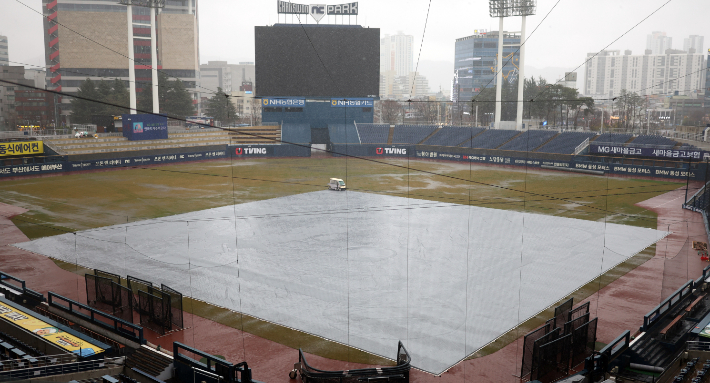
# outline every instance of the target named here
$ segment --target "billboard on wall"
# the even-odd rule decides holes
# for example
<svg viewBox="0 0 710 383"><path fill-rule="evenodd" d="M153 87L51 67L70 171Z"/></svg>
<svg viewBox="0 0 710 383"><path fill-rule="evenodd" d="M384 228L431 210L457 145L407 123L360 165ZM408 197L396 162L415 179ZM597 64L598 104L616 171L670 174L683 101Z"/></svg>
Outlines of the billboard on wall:
<svg viewBox="0 0 710 383"><path fill-rule="evenodd" d="M353 25L314 25L283 24L267 27L255 27L255 82L259 84L255 91L256 97L274 99L282 98L295 100L296 97L315 97L332 99L374 98L379 96L380 64L380 30L376 28L365 28Z"/></svg>
<svg viewBox="0 0 710 383"><path fill-rule="evenodd" d="M25 141L23 142L14 142L0 143L0 157L8 156L21 155L27 155L40 154L44 153L44 146L42 141Z"/></svg>
<svg viewBox="0 0 710 383"><path fill-rule="evenodd" d="M167 117L158 115L148 114L124 114L122 117L122 127L123 136L127 138L131 141L140 140L145 140L168 139L168 134Z"/></svg>
<svg viewBox="0 0 710 383"><path fill-rule="evenodd" d="M306 14L321 15L327 13L329 15L358 15L358 2L351 2L337 5L315 4L297 4L289 1L277 0L277 9L279 14ZM319 20L321 19L316 16L313 16Z"/></svg>
<svg viewBox="0 0 710 383"><path fill-rule="evenodd" d="M701 160L710 157L710 152L702 151L698 149L693 150L681 149L666 149L626 146L610 145L590 143L590 154L617 155L656 158L660 158L682 160Z"/></svg>

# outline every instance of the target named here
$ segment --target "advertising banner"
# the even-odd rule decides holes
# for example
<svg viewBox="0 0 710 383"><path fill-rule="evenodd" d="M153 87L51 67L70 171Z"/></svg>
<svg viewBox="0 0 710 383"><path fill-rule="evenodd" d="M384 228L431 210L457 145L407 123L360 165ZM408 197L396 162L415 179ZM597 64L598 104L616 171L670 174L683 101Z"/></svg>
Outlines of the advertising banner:
<svg viewBox="0 0 710 383"><path fill-rule="evenodd" d="M281 145L230 145L228 148L230 155L235 158L269 157L310 157L311 149L308 145L295 145L283 144Z"/></svg>
<svg viewBox="0 0 710 383"><path fill-rule="evenodd" d="M0 157L8 156L25 155L40 154L44 153L42 141L25 141L23 142L12 142L0 143Z"/></svg>
<svg viewBox="0 0 710 383"><path fill-rule="evenodd" d="M262 105L266 107L305 107L306 103L305 102L305 98L264 98L262 101Z"/></svg>
<svg viewBox="0 0 710 383"><path fill-rule="evenodd" d="M131 141L140 140L147 140L168 139L168 134L167 117L163 116L148 114L124 114L122 117L122 127L123 136L127 138Z"/></svg>
<svg viewBox="0 0 710 383"><path fill-rule="evenodd" d="M348 98L346 99L331 99L331 106L334 107L374 107L374 99L370 98Z"/></svg>
<svg viewBox="0 0 710 383"><path fill-rule="evenodd" d="M59 329L21 310L0 302L0 316L4 321L12 323L24 329L44 338L48 342L55 344L72 353L82 356L88 356L103 353L103 349L95 345Z"/></svg>
<svg viewBox="0 0 710 383"><path fill-rule="evenodd" d="M353 2L336 5L314 4L298 4L287 1L277 0L277 8L279 14L310 14L313 9L315 13L325 12L325 7L327 7L327 15L358 15L358 2Z"/></svg>
<svg viewBox="0 0 710 383"><path fill-rule="evenodd" d="M336 5L331 5L327 6L327 10L329 15L358 15L358 2L352 2L344 4Z"/></svg>
<svg viewBox="0 0 710 383"><path fill-rule="evenodd" d="M641 147L609 145L590 143L590 154L599 154L618 155L642 157L655 158L680 159L680 160L687 159L700 160L710 156L710 153L698 150L676 149L645 148Z"/></svg>
<svg viewBox="0 0 710 383"><path fill-rule="evenodd" d="M300 4L292 3L288 1L277 0L277 8L279 14L309 14L309 5L305 4Z"/></svg>

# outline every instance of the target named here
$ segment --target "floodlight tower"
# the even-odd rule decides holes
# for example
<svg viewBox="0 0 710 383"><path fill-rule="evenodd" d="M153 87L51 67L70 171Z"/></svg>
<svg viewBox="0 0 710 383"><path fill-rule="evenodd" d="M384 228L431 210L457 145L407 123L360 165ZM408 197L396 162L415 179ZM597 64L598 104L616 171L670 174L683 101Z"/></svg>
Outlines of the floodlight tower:
<svg viewBox="0 0 710 383"><path fill-rule="evenodd" d="M536 0L489 0L489 11L490 17L499 17L499 29L498 50L497 65L498 71L497 75L496 98L495 129L500 128L500 124L502 104L501 100L502 96L503 44L503 33L504 17L517 16L522 16L520 40L518 79L518 103L516 121L516 129L522 130L523 102L524 76L525 38L526 16L535 14L536 8Z"/></svg>
<svg viewBox="0 0 710 383"><path fill-rule="evenodd" d="M165 4L165 0L119 0L119 4L127 6L128 51L129 65L129 87L130 109L130 114L136 114L136 98L135 75L134 46L132 5L150 8L151 52L152 92L152 99L153 113L159 113L158 82L157 70L158 68L157 60L156 31L156 8L164 8Z"/></svg>

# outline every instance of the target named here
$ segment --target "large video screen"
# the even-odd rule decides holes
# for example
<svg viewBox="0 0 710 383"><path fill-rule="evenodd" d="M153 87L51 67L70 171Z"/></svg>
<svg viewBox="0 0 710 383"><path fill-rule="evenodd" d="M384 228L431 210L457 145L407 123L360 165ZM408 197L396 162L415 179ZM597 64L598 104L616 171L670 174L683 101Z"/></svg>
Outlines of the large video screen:
<svg viewBox="0 0 710 383"><path fill-rule="evenodd" d="M376 97L379 93L379 74L380 32L379 28L363 28L359 26L305 25L293 24L268 27L255 27L255 39L256 95L260 97L268 96L275 97Z"/></svg>

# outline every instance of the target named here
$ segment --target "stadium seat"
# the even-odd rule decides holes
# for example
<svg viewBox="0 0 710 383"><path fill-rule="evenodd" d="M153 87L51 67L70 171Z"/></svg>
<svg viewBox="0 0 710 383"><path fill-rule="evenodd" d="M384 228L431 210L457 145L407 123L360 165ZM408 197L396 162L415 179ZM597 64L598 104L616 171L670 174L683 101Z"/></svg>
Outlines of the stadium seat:
<svg viewBox="0 0 710 383"><path fill-rule="evenodd" d="M532 151L536 149L556 135L557 135L557 131L541 130L531 130L524 132L498 148L502 150L523 151L525 152Z"/></svg>
<svg viewBox="0 0 710 383"><path fill-rule="evenodd" d="M388 143L389 134L390 126L385 124L357 124L357 128L360 138L362 144L384 144Z"/></svg>
<svg viewBox="0 0 710 383"><path fill-rule="evenodd" d="M417 144L426 138L438 128L436 126L418 125L396 125L394 131L392 142L392 144Z"/></svg>
<svg viewBox="0 0 710 383"><path fill-rule="evenodd" d="M461 147L487 149L494 149L500 146L521 132L514 130L509 130L487 129L471 140L459 145Z"/></svg>
<svg viewBox="0 0 710 383"><path fill-rule="evenodd" d="M457 146L465 141L469 141L484 130L483 128L460 127L450 126L445 126L438 130L435 134L421 144L428 145L446 146L453 147Z"/></svg>
<svg viewBox="0 0 710 383"><path fill-rule="evenodd" d="M536 151L538 152L547 153L573 154L575 149L587 139L592 139L595 135L595 133L587 132L562 132Z"/></svg>

